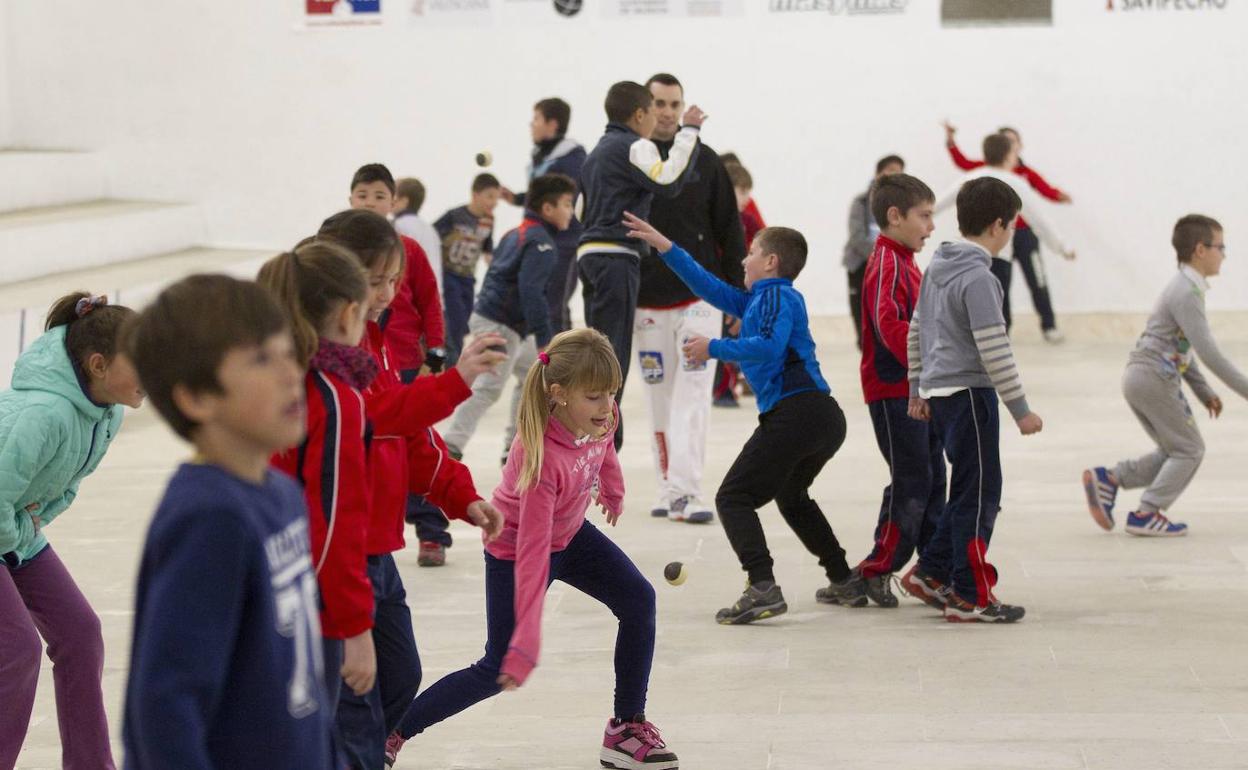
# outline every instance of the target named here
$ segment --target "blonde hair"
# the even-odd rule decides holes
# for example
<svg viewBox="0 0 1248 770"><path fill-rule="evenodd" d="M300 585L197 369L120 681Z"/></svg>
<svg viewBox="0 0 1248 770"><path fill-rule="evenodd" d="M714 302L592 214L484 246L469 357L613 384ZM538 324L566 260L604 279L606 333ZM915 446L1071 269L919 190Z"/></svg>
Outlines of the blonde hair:
<svg viewBox="0 0 1248 770"><path fill-rule="evenodd" d="M545 433L553 408L550 390L555 384L570 392L598 392L614 394L623 384L620 366L608 339L601 333L592 329L578 329L557 334L546 349L543 360L532 366L526 378L517 417L518 432L524 452L524 461L517 484L518 490L524 490L536 483L541 474Z"/></svg>

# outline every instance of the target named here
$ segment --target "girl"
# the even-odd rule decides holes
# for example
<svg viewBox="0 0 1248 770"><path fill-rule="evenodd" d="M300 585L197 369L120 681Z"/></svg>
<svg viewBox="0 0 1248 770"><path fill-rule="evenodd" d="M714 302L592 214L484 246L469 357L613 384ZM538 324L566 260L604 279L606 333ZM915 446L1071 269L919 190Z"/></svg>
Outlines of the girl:
<svg viewBox="0 0 1248 770"><path fill-rule="evenodd" d="M600 756L602 766L623 769L665 770L678 767L678 761L643 715L655 641L655 591L624 553L583 516L594 495L612 527L622 514L624 484L613 441L619 418L612 395L621 387L620 367L607 338L595 330L583 329L558 334L527 375L518 418L520 429L493 500L506 519L502 536L486 545L487 644L485 656L474 665L444 677L416 698L387 744L387 760L391 763L406 739L502 690L522 686L538 662L543 597L551 579L561 580L607 605L620 621L615 654L616 681L614 715L607 724Z"/></svg>
<svg viewBox="0 0 1248 770"><path fill-rule="evenodd" d="M108 305L105 297L78 292L58 300L49 311L45 333L17 360L11 389L0 394L0 608L0 664L4 669L0 688L0 767L13 767L24 740L32 711L40 663L40 635L47 643L53 671L64 768L114 768L101 689L104 652L100 621L41 531L73 503L81 480L95 470L121 425L123 411L118 404L139 408L144 397L131 361L120 351L119 336L123 323L134 314L129 308Z"/></svg>
<svg viewBox="0 0 1248 770"><path fill-rule="evenodd" d="M272 293L285 310L294 338L297 361L306 369L307 436L301 445L274 457L271 464L296 478L304 486L314 567L322 599L321 624L327 692L331 704L337 704L343 681L357 694L367 693L374 684L376 663L372 634L373 595L366 570L366 539L370 508L366 455L366 423L362 390L370 386L378 371L370 356L358 346L364 332L369 291L367 277L351 253L331 244L310 243L273 258L261 268L257 281ZM336 743L342 744L334 712Z"/></svg>
<svg viewBox="0 0 1248 770"><path fill-rule="evenodd" d="M395 297L396 286L403 269L403 251L395 230L385 218L368 210L347 210L325 220L317 239L345 246L359 261L368 276L367 330L362 345L374 362L379 373L363 394L366 412L374 430L368 454L368 475L372 502L366 551L375 604L374 638L377 654L377 684L363 696L343 693L339 709L343 740L357 767L373 770L381 766L387 734L394 729L419 689L421 668L404 587L392 555L404 547L403 527L408 491L425 495L450 516L481 526L491 538L501 529L501 516L477 494L468 469L447 455L445 446L431 426L450 415L457 404L471 395L471 381L506 357L487 347L504 344L501 336L481 337L468 346L455 369L403 384L377 323Z"/></svg>

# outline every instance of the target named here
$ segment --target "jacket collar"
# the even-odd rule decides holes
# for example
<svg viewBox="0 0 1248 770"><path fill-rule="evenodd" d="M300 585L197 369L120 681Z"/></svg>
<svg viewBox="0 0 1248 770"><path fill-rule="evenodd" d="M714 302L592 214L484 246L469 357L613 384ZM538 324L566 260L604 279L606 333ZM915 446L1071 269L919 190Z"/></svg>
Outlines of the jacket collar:
<svg viewBox="0 0 1248 770"><path fill-rule="evenodd" d="M366 390L378 374L380 367L369 351L361 347L344 345L328 341L322 338L319 342L317 350L309 364L310 368L326 372L343 380L356 390Z"/></svg>
<svg viewBox="0 0 1248 770"><path fill-rule="evenodd" d="M882 234L877 237L877 245L883 245L906 256L914 258L914 251L910 248L901 243Z"/></svg>
<svg viewBox="0 0 1248 770"><path fill-rule="evenodd" d="M751 293L757 293L757 292L775 285L784 286L792 286L792 279L777 277L763 279L754 283L751 288Z"/></svg>

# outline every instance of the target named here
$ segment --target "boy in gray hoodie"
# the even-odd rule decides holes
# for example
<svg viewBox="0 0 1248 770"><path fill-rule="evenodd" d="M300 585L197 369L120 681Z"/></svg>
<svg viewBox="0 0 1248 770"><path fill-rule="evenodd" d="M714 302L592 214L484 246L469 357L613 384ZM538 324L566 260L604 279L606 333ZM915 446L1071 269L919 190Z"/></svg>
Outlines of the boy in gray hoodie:
<svg viewBox="0 0 1248 770"><path fill-rule="evenodd" d="M919 302L910 325L908 343L910 394L909 416L931 422L945 448L951 468L947 504L926 550L922 553L913 577L937 605L942 603L949 622L1015 622L1024 616L1024 608L1000 603L993 594L998 572L985 558L1000 502L1002 482L999 452L998 395L1025 436L1041 431L1042 419L1030 411L1014 361L1002 311L1003 287L990 270L990 262L1012 239L1015 219L1022 205L1019 195L1006 183L990 176L968 181L957 194L957 218L964 241L945 243L938 248L921 284Z"/></svg>

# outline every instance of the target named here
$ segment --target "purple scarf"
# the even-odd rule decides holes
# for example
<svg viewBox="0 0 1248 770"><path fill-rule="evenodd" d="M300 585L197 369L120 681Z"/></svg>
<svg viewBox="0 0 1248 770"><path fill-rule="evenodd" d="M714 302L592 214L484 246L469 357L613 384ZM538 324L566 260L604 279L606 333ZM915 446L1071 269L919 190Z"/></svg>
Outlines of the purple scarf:
<svg viewBox="0 0 1248 770"><path fill-rule="evenodd" d="M310 368L324 371L341 379L357 390L363 391L370 385L379 373L379 367L372 355L366 350L358 346L350 346L332 342L321 337L317 350L309 364Z"/></svg>

